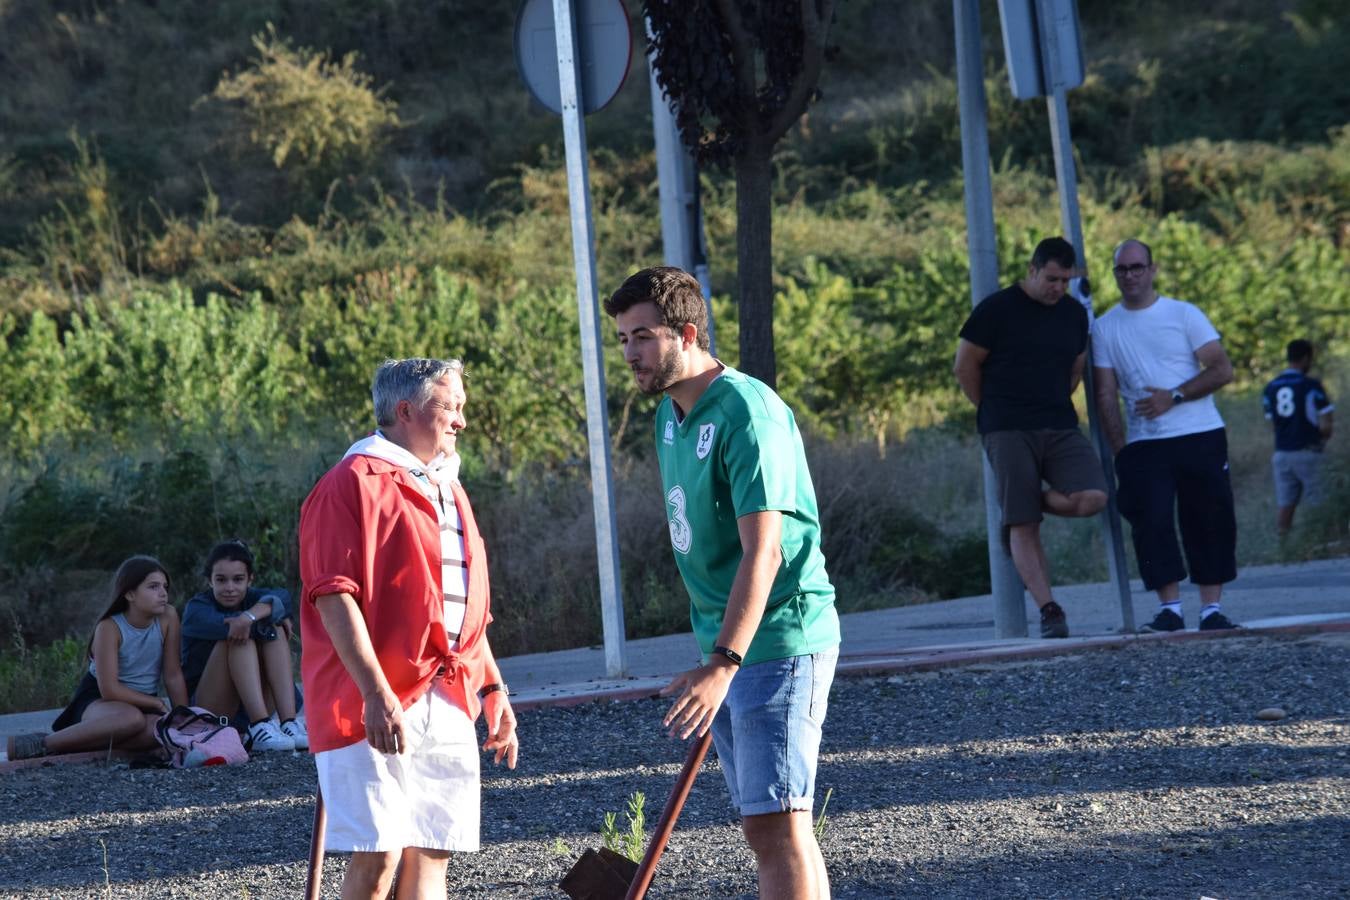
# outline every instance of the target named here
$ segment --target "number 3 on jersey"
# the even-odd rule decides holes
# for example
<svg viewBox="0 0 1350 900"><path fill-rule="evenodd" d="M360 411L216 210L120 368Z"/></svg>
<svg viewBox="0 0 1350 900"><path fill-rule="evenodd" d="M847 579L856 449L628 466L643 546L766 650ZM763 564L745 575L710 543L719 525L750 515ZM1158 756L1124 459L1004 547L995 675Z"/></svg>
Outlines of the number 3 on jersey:
<svg viewBox="0 0 1350 900"><path fill-rule="evenodd" d="M666 498L669 509L669 526L671 541L675 550L683 554L688 554L692 541L692 530L686 515L686 499L685 494L681 486L677 485L670 489Z"/></svg>

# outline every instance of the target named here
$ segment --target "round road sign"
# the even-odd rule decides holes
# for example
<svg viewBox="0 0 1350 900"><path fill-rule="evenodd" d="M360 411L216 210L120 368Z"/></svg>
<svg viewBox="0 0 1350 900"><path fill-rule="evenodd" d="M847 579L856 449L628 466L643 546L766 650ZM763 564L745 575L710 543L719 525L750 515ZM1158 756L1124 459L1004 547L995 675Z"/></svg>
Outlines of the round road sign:
<svg viewBox="0 0 1350 900"><path fill-rule="evenodd" d="M572 0L577 35L582 111L586 114L593 113L608 104L618 92L628 73L632 49L631 31L627 11L622 0ZM561 113L558 61L553 14L553 0L524 0L517 16L515 28L515 50L518 67L528 90L541 104L556 113Z"/></svg>

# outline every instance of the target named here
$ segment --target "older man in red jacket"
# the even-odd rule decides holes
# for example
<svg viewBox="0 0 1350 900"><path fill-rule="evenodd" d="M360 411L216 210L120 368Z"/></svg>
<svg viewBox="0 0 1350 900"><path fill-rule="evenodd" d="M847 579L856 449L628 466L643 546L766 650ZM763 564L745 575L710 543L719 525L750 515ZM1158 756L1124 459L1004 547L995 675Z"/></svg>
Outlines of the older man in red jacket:
<svg viewBox="0 0 1350 900"><path fill-rule="evenodd" d="M400 897L444 895L449 852L479 849L479 761L473 722L482 710L489 735L483 748L514 769L518 750L515 716L486 636L490 616L487 562L470 504L458 481L457 433L465 427L462 365L456 360L388 360L376 371L372 391L379 431L357 443L315 486L301 511L303 674L310 741L328 814L327 847L354 853L344 880L343 897L385 897L397 872Z"/></svg>

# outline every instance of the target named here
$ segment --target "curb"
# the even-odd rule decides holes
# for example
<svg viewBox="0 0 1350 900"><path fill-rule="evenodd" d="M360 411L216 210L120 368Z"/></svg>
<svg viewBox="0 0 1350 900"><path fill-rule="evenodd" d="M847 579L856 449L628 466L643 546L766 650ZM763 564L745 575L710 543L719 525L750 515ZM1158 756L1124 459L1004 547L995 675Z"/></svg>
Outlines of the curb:
<svg viewBox="0 0 1350 900"><path fill-rule="evenodd" d="M140 755L120 750L90 751L66 754L52 755L14 761L8 760L0 761L0 774L24 769L71 764L106 763L117 761L128 761Z"/></svg>
<svg viewBox="0 0 1350 900"><path fill-rule="evenodd" d="M909 671L926 671L984 663L995 663L1055 657L1089 650L1118 649L1139 642L1210 640L1260 636L1298 635L1331 632L1350 632L1350 620L1345 620L1203 632L1191 631L1169 633L1110 635L1059 640L1041 640L1009 647L987 644L975 647L923 648L884 654L842 654L835 673L849 678ZM517 711L550 707L567 707L593 702L621 702L655 698L671 676L631 680L634 682L545 697L525 697L512 703Z"/></svg>
<svg viewBox="0 0 1350 900"><path fill-rule="evenodd" d="M1261 636L1293 636L1323 633L1350 633L1350 620L1329 621L1206 632L1188 631L1161 634L1117 635L1036 641L1009 647L992 644L960 647L919 649L882 654L841 655L835 674L846 677L863 677L938 670L984 663L999 663L1051 658L1087 651L1124 648L1141 642L1171 642L1226 639ZM552 707L569 707L598 702L626 702L656 698L671 676L635 678L575 693L562 686L529 691L543 696L523 695L511 705L517 712ZM0 773L52 765L105 762L131 759L134 755L121 751L95 751L15 761L0 761Z"/></svg>
<svg viewBox="0 0 1350 900"><path fill-rule="evenodd" d="M1076 653L1085 650L1118 649L1142 642L1170 642L1227 639L1258 636L1291 636L1319 633L1350 632L1350 621L1326 622L1202 632L1196 631L1167 633L1107 636L1091 638L1071 639L1072 643L1044 641L1035 645L1003 648L983 647L974 650L966 649L914 651L890 655L872 655L848 661L843 656L835 672L848 676L861 677L907 671L928 671L982 663L994 663L1049 658Z"/></svg>

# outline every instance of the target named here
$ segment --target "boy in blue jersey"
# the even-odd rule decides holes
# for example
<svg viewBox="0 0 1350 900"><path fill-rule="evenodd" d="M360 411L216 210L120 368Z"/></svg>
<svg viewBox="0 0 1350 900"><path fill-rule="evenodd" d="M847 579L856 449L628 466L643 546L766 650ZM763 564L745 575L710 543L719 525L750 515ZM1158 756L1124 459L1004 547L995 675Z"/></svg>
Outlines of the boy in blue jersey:
<svg viewBox="0 0 1350 900"><path fill-rule="evenodd" d="M1310 341L1299 339L1289 343L1286 356L1289 366L1265 387L1262 397L1265 417L1272 422L1275 436L1275 450L1272 460L1277 506L1277 526L1281 538L1290 530L1297 505L1302 499L1313 505L1319 501L1320 473L1323 445L1332 436L1334 407L1321 383L1307 374L1313 362L1313 348Z"/></svg>
<svg viewBox="0 0 1350 900"><path fill-rule="evenodd" d="M824 566L815 493L793 413L768 386L720 362L709 353L706 306L697 280L679 268L655 267L634 274L605 303L640 391L666 395L656 414L656 444L671 540L679 570L691 599L691 619L704 664L675 677L662 693L675 698L664 724L683 739L712 729L715 747L745 834L757 859L760 896L806 900L830 897L826 869L811 825L818 748L841 637L833 590Z"/></svg>

